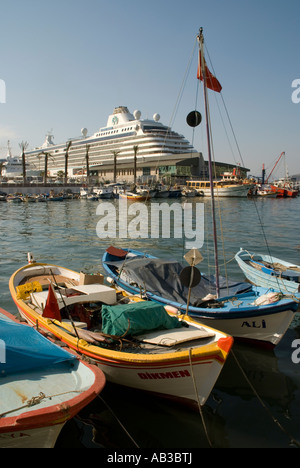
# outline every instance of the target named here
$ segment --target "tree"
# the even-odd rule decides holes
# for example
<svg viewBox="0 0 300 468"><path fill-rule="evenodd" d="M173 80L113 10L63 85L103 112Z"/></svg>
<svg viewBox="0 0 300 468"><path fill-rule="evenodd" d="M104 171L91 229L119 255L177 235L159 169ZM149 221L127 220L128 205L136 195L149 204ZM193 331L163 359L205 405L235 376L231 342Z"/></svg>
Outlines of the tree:
<svg viewBox="0 0 300 468"><path fill-rule="evenodd" d="M26 165L25 150L27 149L28 145L28 143L22 141L19 145L22 151L22 157L23 175L23 182L25 185L26 181Z"/></svg>
<svg viewBox="0 0 300 468"><path fill-rule="evenodd" d="M115 151L111 151L114 156L114 165L113 178L113 182L116 183L117 179L117 157L120 152L121 151L119 151L113 150Z"/></svg>
<svg viewBox="0 0 300 468"><path fill-rule="evenodd" d="M138 147L139 149L138 145L134 145L133 147L134 153L134 184L136 184L136 180L137 164L137 157Z"/></svg>

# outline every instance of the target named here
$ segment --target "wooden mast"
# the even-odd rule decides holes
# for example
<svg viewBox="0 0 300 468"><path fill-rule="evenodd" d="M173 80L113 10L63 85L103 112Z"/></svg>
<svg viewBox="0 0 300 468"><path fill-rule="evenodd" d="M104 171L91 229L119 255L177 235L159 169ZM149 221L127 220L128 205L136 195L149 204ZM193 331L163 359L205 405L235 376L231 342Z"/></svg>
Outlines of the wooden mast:
<svg viewBox="0 0 300 468"><path fill-rule="evenodd" d="M211 199L212 219L212 223L214 243L215 263L216 285L216 292L218 299L220 294L219 277L218 247L217 242L217 236L215 206L213 178L212 161L211 142L209 122L208 102L207 91L207 79L205 69L204 49L204 45L203 28L200 28L199 33L197 37L200 51L199 57L201 57L201 63L199 63L199 67L201 67L202 77L203 75L204 101L205 106L206 128L208 151L208 156L209 178L211 190Z"/></svg>

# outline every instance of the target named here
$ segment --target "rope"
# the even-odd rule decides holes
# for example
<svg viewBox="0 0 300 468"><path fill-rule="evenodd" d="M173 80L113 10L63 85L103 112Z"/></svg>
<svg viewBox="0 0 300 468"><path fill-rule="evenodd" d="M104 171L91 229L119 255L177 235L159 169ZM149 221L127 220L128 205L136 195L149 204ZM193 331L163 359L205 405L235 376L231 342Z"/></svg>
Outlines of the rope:
<svg viewBox="0 0 300 468"><path fill-rule="evenodd" d="M279 427L279 429L289 437L290 441L290 443L296 445L299 449L300 447L300 442L297 441L281 424L278 419L275 418L269 409L260 397L248 378L239 362L233 350L231 350L231 353L235 360L235 361L239 368L246 381L257 398L261 405L266 411L275 424Z"/></svg>
<svg viewBox="0 0 300 468"><path fill-rule="evenodd" d="M213 445L210 439L205 421L202 407L200 403L199 396L195 379L192 363L192 350L190 347L189 352L189 359L192 377L195 393L198 405L199 411L204 429L207 440L209 444L210 448L213 448Z"/></svg>
<svg viewBox="0 0 300 468"><path fill-rule="evenodd" d="M130 439L137 448L140 448L138 444L137 444L133 438L129 433L125 427L116 415L111 408L106 402L101 395L98 395L99 398L105 405L119 424Z"/></svg>
<svg viewBox="0 0 300 468"><path fill-rule="evenodd" d="M81 391L77 390L72 390L68 391L56 394L50 396L46 396L43 392L40 392L38 396L34 396L30 399L29 399L25 405L19 407L0 414L0 418L7 416L7 415L20 410L23 409L38 405L39 404L45 399L50 399L50 400L54 397L55 397L70 393L81 393Z"/></svg>

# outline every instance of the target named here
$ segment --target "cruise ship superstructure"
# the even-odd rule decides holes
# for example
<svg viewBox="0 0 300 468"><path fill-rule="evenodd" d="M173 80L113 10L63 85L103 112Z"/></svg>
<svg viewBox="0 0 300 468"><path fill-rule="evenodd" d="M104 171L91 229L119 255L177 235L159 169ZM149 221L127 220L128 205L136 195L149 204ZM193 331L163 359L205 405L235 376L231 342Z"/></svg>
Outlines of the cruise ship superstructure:
<svg viewBox="0 0 300 468"><path fill-rule="evenodd" d="M71 139L61 144L54 144L52 135L48 134L42 146L26 152L26 159L28 163L37 166L43 152L52 155L48 160L48 169L51 175L56 175L58 171L65 171L66 152L68 152L68 177L73 176L79 170L86 167L86 156L88 151L89 170L112 163L117 153L118 164L132 163L136 147L137 164L142 161L146 163L154 160L161 161L161 164L167 164L178 154L186 154L186 158L197 152L184 136L172 131L170 127L163 125L158 114L154 114L153 119L141 119L141 111L136 111L131 114L126 106L115 107L113 113L108 118L106 127L101 128L91 136L87 136L87 128L82 128L82 138Z"/></svg>

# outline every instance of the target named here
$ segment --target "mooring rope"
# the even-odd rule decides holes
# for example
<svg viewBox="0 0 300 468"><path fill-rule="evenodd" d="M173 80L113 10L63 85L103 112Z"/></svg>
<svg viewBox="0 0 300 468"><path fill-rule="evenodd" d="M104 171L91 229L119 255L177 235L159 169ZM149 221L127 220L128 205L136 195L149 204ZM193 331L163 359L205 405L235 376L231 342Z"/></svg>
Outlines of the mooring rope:
<svg viewBox="0 0 300 468"><path fill-rule="evenodd" d="M140 448L138 444L135 441L123 424L116 415L112 409L103 398L99 393L98 397L108 409L127 435L133 443L137 448Z"/></svg>
<svg viewBox="0 0 300 468"><path fill-rule="evenodd" d="M300 442L297 441L282 425L278 419L274 417L272 413L260 397L257 392L253 385L251 383L243 369L236 356L232 349L231 353L235 360L235 361L244 377L254 394L262 406L266 411L269 415L273 421L279 428L279 429L287 435L290 440L290 443L296 445L299 449L300 447Z"/></svg>
<svg viewBox="0 0 300 468"><path fill-rule="evenodd" d="M189 359L192 377L195 393L198 405L199 411L201 418L206 437L210 447L213 448L213 445L210 439L207 428L204 416L202 407L200 403L198 391L196 382L193 369L192 360L192 350L190 347L189 352Z"/></svg>

